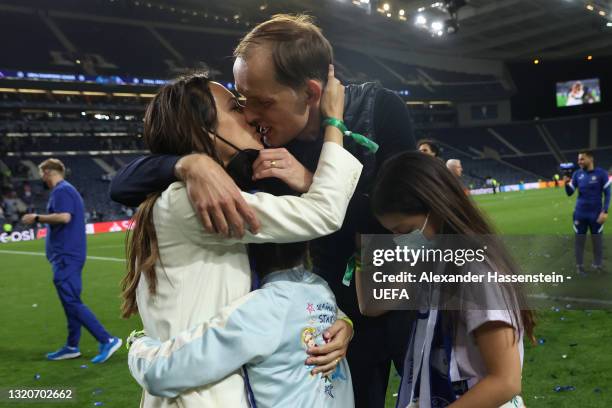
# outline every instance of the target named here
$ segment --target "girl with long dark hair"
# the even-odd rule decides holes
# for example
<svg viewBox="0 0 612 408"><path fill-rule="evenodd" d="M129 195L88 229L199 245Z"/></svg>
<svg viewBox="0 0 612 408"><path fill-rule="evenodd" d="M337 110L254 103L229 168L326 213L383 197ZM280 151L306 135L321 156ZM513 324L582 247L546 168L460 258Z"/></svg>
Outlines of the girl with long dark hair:
<svg viewBox="0 0 612 408"><path fill-rule="evenodd" d="M521 371L523 355L523 336L533 339L534 317L531 311L521 309L521 294L509 288L507 299L498 299L502 310L476 308L464 310L438 310L435 304L417 314L405 361L402 382L398 399L398 407L423 408L437 407L474 408L521 407ZM466 242L480 237L493 236L494 230L487 219L464 192L456 177L437 159L418 153L409 152L397 155L383 164L372 192L372 202L374 213L383 226L395 235L396 242L409 242L411 246L427 248L434 240L453 236L460 241L464 236ZM487 265L502 273L515 273L515 266L508 251L497 240L491 240L486 260ZM358 294L362 313L369 315L372 311L362 289L366 278L360 270L357 274Z"/></svg>

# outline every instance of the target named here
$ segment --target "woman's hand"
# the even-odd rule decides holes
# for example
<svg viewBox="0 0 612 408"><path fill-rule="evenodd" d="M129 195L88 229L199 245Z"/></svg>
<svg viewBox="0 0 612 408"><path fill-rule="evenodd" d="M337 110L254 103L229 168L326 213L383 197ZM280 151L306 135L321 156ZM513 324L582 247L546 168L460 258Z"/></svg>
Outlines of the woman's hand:
<svg viewBox="0 0 612 408"><path fill-rule="evenodd" d="M272 177L278 178L284 182L293 190L300 193L307 193L313 180L313 174L307 169L285 148L276 148L274 149L266 149L260 150L259 155L253 165L253 170L254 174L253 179L256 180Z"/></svg>
<svg viewBox="0 0 612 408"><path fill-rule="evenodd" d="M332 375L341 359L345 357L348 349L349 344L353 334L353 329L350 324L343 320L337 320L323 335L324 339L329 342L323 346L312 347L307 350L309 356L305 363L308 365L316 365L311 374L323 373L324 376Z"/></svg>
<svg viewBox="0 0 612 408"><path fill-rule="evenodd" d="M343 118L344 106L345 88L335 76L333 65L329 65L329 68L327 82L321 100L321 112L324 117L330 117L342 120Z"/></svg>

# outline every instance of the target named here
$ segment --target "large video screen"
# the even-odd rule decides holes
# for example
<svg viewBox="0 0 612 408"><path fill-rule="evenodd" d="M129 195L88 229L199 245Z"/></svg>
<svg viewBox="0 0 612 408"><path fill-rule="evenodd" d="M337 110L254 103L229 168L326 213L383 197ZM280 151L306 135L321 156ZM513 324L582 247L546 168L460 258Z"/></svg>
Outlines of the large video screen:
<svg viewBox="0 0 612 408"><path fill-rule="evenodd" d="M598 78L594 78L590 79L575 80L564 82L558 82L556 85L556 95L557 107L564 107L581 105L598 103L601 102L601 97L600 82Z"/></svg>

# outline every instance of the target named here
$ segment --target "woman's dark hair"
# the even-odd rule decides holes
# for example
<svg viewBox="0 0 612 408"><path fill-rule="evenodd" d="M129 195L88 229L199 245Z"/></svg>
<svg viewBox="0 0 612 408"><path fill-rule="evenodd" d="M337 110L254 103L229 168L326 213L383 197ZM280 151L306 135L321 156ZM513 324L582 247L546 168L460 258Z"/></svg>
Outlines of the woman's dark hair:
<svg viewBox="0 0 612 408"><path fill-rule="evenodd" d="M209 86L210 82L206 76L201 74L194 74L177 79L172 83L163 86L147 106L144 119L144 142L152 154L186 155L195 152L204 153L221 164L213 139L209 135L215 133L217 125L217 112L215 102ZM153 223L153 207L161 192L151 193L140 206L131 223L131 231L126 237L127 273L122 282L122 317L126 318L137 312L136 291L142 273L145 277L151 294L155 294L157 282L155 266L159 256L156 233Z"/></svg>
<svg viewBox="0 0 612 408"><path fill-rule="evenodd" d="M177 79L172 83L162 87L147 107L144 118L144 130L143 137L146 145L152 154L161 154L184 155L194 152L204 153L221 163L220 159L216 151L214 141L209 135L216 133L217 124L217 111L214 98L210 89L210 80L203 74L194 74Z"/></svg>
<svg viewBox="0 0 612 408"><path fill-rule="evenodd" d="M441 222L441 234L459 234L470 237L485 235L493 236L496 232L485 215L477 207L473 201L465 192L458 178L453 175L439 159L417 152L404 152L391 157L381 167L371 194L373 212L377 216L395 213L410 215L430 213L430 218ZM499 268L499 272L514 273L517 268L510 254L502 244L493 239L487 252L492 263ZM517 310L525 303L521 293L516 292L518 302L506 302L508 309L514 312L515 321L521 322L528 337L533 340L533 331L535 320L533 312L525 310Z"/></svg>

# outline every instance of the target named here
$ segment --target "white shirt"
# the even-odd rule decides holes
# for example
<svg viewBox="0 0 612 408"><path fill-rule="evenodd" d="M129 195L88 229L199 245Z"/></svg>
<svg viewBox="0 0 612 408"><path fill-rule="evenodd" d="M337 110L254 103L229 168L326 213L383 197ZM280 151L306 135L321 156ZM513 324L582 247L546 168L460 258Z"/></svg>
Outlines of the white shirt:
<svg viewBox="0 0 612 408"><path fill-rule="evenodd" d="M157 236L161 262L156 266L157 292L155 296L149 296L147 280L142 276L137 289L137 302L140 316L148 336L165 341L212 318L225 306L249 292L251 283L249 262L245 243L275 242L280 243L305 241L333 233L341 228L347 208L360 176L362 165L342 147L333 143L324 143L319 162L310 190L300 197L290 196L276 197L266 193L242 194L247 203L254 211L261 224L260 232L254 235L248 231L242 239L230 239L206 233L189 200L183 183L173 183L156 202L153 212L153 218ZM161 407L235 408L248 407L243 379L240 372L236 371L219 382L184 393L173 399L155 397L144 391L140 407Z"/></svg>
<svg viewBox="0 0 612 408"><path fill-rule="evenodd" d="M451 381L467 380L470 388L485 377L487 374L485 365L475 340L474 331L485 323L497 321L506 323L518 330L516 319L513 321L511 313L507 310L467 310L461 312L459 321L457 327L451 355ZM518 344L520 356L521 368L523 364L524 349L523 344L523 330L518 331Z"/></svg>

